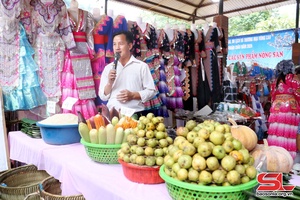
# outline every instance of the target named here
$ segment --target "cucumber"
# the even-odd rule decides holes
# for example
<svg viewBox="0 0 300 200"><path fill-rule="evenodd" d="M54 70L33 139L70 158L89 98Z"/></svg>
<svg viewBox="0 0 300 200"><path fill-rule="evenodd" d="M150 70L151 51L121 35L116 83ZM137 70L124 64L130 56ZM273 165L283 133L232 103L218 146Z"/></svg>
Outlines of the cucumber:
<svg viewBox="0 0 300 200"><path fill-rule="evenodd" d="M98 144L99 140L98 142L98 133L97 129L91 129L89 132L91 143Z"/></svg>
<svg viewBox="0 0 300 200"><path fill-rule="evenodd" d="M106 129L107 140L106 141L107 144L114 144L115 142L116 132L114 126L111 124L107 124Z"/></svg>
<svg viewBox="0 0 300 200"><path fill-rule="evenodd" d="M106 132L106 128L103 126L101 126L98 131L98 136L99 144L106 144L107 136Z"/></svg>
<svg viewBox="0 0 300 200"><path fill-rule="evenodd" d="M92 142L90 140L89 131L90 131L87 124L83 122L79 122L78 126L78 130L81 136L84 140L84 141L88 142Z"/></svg>
<svg viewBox="0 0 300 200"><path fill-rule="evenodd" d="M115 142L115 144L121 144L123 140L124 135L124 131L122 127L118 127L116 131Z"/></svg>

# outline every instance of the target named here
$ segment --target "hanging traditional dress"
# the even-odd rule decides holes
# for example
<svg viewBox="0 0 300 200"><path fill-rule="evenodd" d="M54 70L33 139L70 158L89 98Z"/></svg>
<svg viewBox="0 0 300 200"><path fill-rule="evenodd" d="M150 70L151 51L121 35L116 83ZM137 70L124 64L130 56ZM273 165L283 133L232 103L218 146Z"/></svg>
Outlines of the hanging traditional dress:
<svg viewBox="0 0 300 200"><path fill-rule="evenodd" d="M167 81L165 68L167 65L168 61L170 58L170 44L168 36L163 29L161 29L159 34L157 43L158 45L159 52L161 56L160 61L159 70L158 72L155 70L156 73L160 72L159 73L157 76L159 77L158 87L160 99L161 99L163 108L167 113L165 114L168 114L167 109L167 94L169 93L169 89L167 85Z"/></svg>
<svg viewBox="0 0 300 200"><path fill-rule="evenodd" d="M195 39L194 33L190 30L189 29L184 32L180 31L184 36L184 45L185 53L184 51L185 59L183 65L183 70L185 70L186 77L185 78L183 82L182 86L184 93L183 101L184 105L184 109L187 110L193 111L194 109L194 104L192 91L193 91L193 82L192 70L193 66L193 62L195 55L194 45Z"/></svg>
<svg viewBox="0 0 300 200"><path fill-rule="evenodd" d="M87 119L95 115L97 111L94 101L96 97L95 85L94 83L91 64L91 60L93 57L94 45L92 32L94 27L94 23L92 15L86 11L79 9L75 14L75 16L69 13L69 17L71 26L76 44L76 47L65 51L65 64L62 73L62 104L68 97L72 97L78 99L78 100L74 105L72 110L64 109L63 110L64 113L71 113L76 114L78 110L82 113L84 118Z"/></svg>
<svg viewBox="0 0 300 200"><path fill-rule="evenodd" d="M33 108L46 103L46 98L41 89L40 86L37 73L38 68L32 56L34 52L28 41L24 27L20 22L25 23L29 23L30 17L27 2L20 0L22 1L1 1L0 4L0 61L1 65L0 76L0 85L3 91L3 101L5 111L25 110Z"/></svg>
<svg viewBox="0 0 300 200"><path fill-rule="evenodd" d="M220 50L219 40L219 36L217 28L215 27L210 26L205 35L205 48L206 56L207 56L204 60L204 67L210 90L210 95L211 97L210 104L211 108L215 103L217 103L221 101L221 93L220 74L218 61L217 54Z"/></svg>
<svg viewBox="0 0 300 200"><path fill-rule="evenodd" d="M31 10L31 26L32 30L29 33L35 53L34 58L39 67L39 76L42 89L48 100L56 103L55 110L56 113L62 112L59 105L59 103L61 96L61 73L64 63L65 50L73 48L76 46L72 32L66 6L63 0L55 0L51 3L44 3L40 0L30 0ZM49 114L45 107L40 107L31 111L43 117L49 116Z"/></svg>
<svg viewBox="0 0 300 200"><path fill-rule="evenodd" d="M207 105L209 101L210 97L210 91L205 73L204 67L203 64L203 59L206 58L205 47L204 39L204 35L202 30L198 29L197 32L198 37L197 38L195 42L195 59L196 69L193 68L191 69L196 71L196 73L192 73L193 80L192 83L197 85L193 88L193 93L197 98L197 108L200 109ZM195 83L196 79L198 81Z"/></svg>
<svg viewBox="0 0 300 200"><path fill-rule="evenodd" d="M270 109L270 115L268 121L269 123L268 136L267 140L269 145L279 146L284 148L289 151L293 158L295 158L297 150L296 144L297 130L298 126L300 122L300 106L298 102L299 98L299 94L297 91L300 87L300 82L294 79L295 74L287 74L284 81L285 82L281 81L276 88L276 80L271 85L271 89L272 105Z"/></svg>
<svg viewBox="0 0 300 200"><path fill-rule="evenodd" d="M128 29L127 21L125 17L121 15L119 15L114 19L113 26L113 34L121 31L127 31Z"/></svg>
<svg viewBox="0 0 300 200"><path fill-rule="evenodd" d="M99 91L99 87L101 76L105 66L110 63L113 59L114 55L113 50L113 43L112 39L113 33L113 20L110 16L106 15L102 15L99 21L95 22L95 26L93 31L94 43L95 56L92 60L92 68L97 97L95 103L96 101L96 106L100 106L102 103L106 104L107 102L106 101L102 101L98 95Z"/></svg>
<svg viewBox="0 0 300 200"><path fill-rule="evenodd" d="M175 30L173 30L174 36L172 40L170 42L170 57L165 68L167 84L168 86L169 92L167 96L167 106L170 110L171 109L183 108L183 102L182 98L184 95L181 85L180 75L181 75L182 62L184 61L184 45L183 36L179 31Z"/></svg>
<svg viewBox="0 0 300 200"><path fill-rule="evenodd" d="M148 46L153 49L148 48L146 37L148 37L151 35L147 32L151 31L151 27L154 28L153 26L147 23L146 28L143 32L136 22L132 21L128 21L128 30L132 32L134 39L132 51L133 56L142 61L146 62L148 65L154 81L154 84L157 85L159 79L158 78L155 73L155 66L159 65L159 60L155 59L157 50L155 49L156 45L155 43L154 46ZM161 105L161 101L159 97L159 93L157 93L151 100L144 103L145 109L156 114L157 115L160 113L156 110L159 109ZM156 35L156 31L154 36L155 37ZM154 38L153 38L154 41L156 39ZM145 35L148 34L150 35Z"/></svg>

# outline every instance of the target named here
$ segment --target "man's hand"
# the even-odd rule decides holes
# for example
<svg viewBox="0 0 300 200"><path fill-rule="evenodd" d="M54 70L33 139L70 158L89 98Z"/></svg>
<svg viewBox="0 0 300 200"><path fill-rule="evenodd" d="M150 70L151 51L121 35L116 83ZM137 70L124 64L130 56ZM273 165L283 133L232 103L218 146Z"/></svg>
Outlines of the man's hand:
<svg viewBox="0 0 300 200"><path fill-rule="evenodd" d="M133 99L134 99L134 92L132 92L128 90L122 90L117 96L117 100L123 103L125 103Z"/></svg>
<svg viewBox="0 0 300 200"><path fill-rule="evenodd" d="M116 77L116 70L115 69L111 69L108 76L108 83L109 85L113 85L114 82Z"/></svg>

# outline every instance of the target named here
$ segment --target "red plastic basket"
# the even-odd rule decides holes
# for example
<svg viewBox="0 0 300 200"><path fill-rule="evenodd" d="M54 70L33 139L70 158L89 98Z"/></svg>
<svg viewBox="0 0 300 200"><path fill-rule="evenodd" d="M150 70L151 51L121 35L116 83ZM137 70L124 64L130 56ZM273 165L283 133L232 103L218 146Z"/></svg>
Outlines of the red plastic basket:
<svg viewBox="0 0 300 200"><path fill-rule="evenodd" d="M134 182L146 184L155 184L164 183L164 180L160 177L159 172L160 167L158 166L153 167L134 165L136 164L127 163L120 159L118 161L122 166L123 172L126 178Z"/></svg>

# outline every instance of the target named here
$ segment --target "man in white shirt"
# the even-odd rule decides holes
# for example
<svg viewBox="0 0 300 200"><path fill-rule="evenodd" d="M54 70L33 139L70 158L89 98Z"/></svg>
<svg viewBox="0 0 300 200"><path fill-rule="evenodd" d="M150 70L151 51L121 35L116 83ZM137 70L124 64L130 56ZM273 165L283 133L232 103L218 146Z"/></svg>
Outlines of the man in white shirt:
<svg viewBox="0 0 300 200"><path fill-rule="evenodd" d="M151 73L147 64L137 59L131 54L131 50L133 46L133 34L129 31L123 31L114 34L113 39L113 47L114 53L119 53L120 57L116 67L114 70L114 63L111 63L106 66L102 74L100 84L99 90L99 94L100 98L104 101L108 101L107 106L110 110L113 106L118 110L123 107L134 109L136 113L144 110L144 106L143 103L151 99L157 93Z"/></svg>

